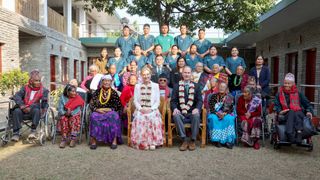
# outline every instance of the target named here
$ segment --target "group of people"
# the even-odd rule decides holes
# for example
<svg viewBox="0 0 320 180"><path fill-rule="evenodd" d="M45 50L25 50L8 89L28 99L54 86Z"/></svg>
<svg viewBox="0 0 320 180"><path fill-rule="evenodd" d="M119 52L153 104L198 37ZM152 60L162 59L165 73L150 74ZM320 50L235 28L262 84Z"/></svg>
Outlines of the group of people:
<svg viewBox="0 0 320 180"><path fill-rule="evenodd" d="M164 133L161 115L158 109L160 102L160 97L170 101L173 120L176 125L177 132L182 141L180 148L181 151L196 149L196 142L201 121L201 114L203 107L208 110L207 116L209 139L216 147L225 146L231 150L237 137L235 129L235 122L237 117L241 123L242 132L241 141L247 146L260 149L259 140L261 129L263 107L267 105L267 100L269 93L270 69L264 65L264 60L261 55L257 56L254 67L246 73L246 64L244 59L238 56L239 52L235 46L231 50L231 56L225 60L217 54L217 48L205 38L205 29L199 29L199 39L195 41L187 34L187 28L184 24L180 26L181 35L174 38L168 34L168 25L161 25L161 34L156 38L149 34L151 28L147 23L144 27L144 34L139 36L137 40L131 37L129 27L125 26L123 30L123 35L117 40L113 58L109 58L106 47L101 50L101 55L89 68L89 74L81 83L79 87L76 81L70 82L65 88L58 107L62 136L60 147L64 148L68 141L70 147L74 147L76 139L80 129L80 113L84 103L89 103L92 112L90 116L90 149L97 149L97 141L110 144L111 149L116 149L118 144L122 144L122 125L126 126L124 113L128 107L128 103L133 98L134 109L131 133L131 146L138 149L153 150L163 145ZM287 134L291 142L301 142L302 120L305 111L307 116L312 116L312 109L309 102L303 94L297 92L293 74L289 73L285 76L284 85L280 89L276 98L275 106L278 113L285 115L287 122ZM41 115L40 109L47 108L47 103L42 103L43 108L38 105L40 99L47 100L48 91L41 85L39 71L32 71L29 83L18 92L14 98L18 105L13 114L14 123L12 140L18 141L21 118L23 114L31 114L33 121L32 132L35 131ZM186 131L184 124L191 123L191 132ZM88 98L84 100L78 93L86 93Z"/></svg>

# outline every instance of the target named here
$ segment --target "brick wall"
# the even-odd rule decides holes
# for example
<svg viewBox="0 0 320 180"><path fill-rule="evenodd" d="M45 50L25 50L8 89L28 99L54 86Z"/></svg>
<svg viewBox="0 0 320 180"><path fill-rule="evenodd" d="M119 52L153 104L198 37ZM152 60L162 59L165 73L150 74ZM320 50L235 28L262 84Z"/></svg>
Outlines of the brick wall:
<svg viewBox="0 0 320 180"><path fill-rule="evenodd" d="M262 53L264 57L269 59L269 65L271 65L271 58L279 55L279 72L278 77L281 84L285 74L285 68L287 65L285 61L286 57L286 54L296 52L298 53L298 68L297 84L305 84L306 72L310 66L310 64L306 64L306 55L305 51L316 47L316 73L315 84L320 86L320 18L317 18L299 26L287 30L268 38L264 39L263 41L257 42L256 53L261 54ZM316 102L320 101L320 98L318 98L318 94L320 89L315 89L315 100ZM316 109L319 113L320 107L316 105ZM304 88L300 88L301 91L304 92Z"/></svg>

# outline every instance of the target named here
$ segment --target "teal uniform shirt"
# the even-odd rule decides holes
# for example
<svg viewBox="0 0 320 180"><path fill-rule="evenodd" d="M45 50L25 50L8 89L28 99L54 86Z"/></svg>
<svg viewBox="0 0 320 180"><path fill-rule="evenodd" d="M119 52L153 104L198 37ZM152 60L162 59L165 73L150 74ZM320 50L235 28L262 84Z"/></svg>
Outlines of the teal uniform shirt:
<svg viewBox="0 0 320 180"><path fill-rule="evenodd" d="M230 70L232 74L236 74L236 70L239 65L241 65L245 70L246 66L244 59L242 57L238 57L235 59L231 58L233 57L228 57L226 60L226 67Z"/></svg>
<svg viewBox="0 0 320 180"><path fill-rule="evenodd" d="M204 53L209 49L212 44L209 40L205 39L202 41L200 41L199 39L194 42L194 43L197 47L197 51L199 54L203 54Z"/></svg>
<svg viewBox="0 0 320 180"><path fill-rule="evenodd" d="M224 60L221 56L216 56L216 58L212 59L211 56L207 56L206 58L205 56L204 62L203 60L205 66L209 68L210 69L212 69L212 66L215 64L219 64L219 66L224 66L224 67L226 66Z"/></svg>
<svg viewBox="0 0 320 180"><path fill-rule="evenodd" d="M116 66L116 72L117 74L121 72L127 65L127 63L126 59L125 59L121 57L118 59L118 60L113 57L109 59L107 66L110 67L110 65L115 64Z"/></svg>
<svg viewBox="0 0 320 180"><path fill-rule="evenodd" d="M186 60L187 65L191 67L193 71L194 69L195 71L195 67L198 62L199 62L203 63L202 59L199 55L195 55L195 56L193 59L189 53L188 53L185 58Z"/></svg>
<svg viewBox="0 0 320 180"><path fill-rule="evenodd" d="M138 60L136 57L137 56L132 55L127 59L127 63L130 64L130 62L134 60L137 61L138 65L138 70L141 70L147 63L148 65L148 58L142 55Z"/></svg>
<svg viewBox="0 0 320 180"><path fill-rule="evenodd" d="M143 35L139 35L138 38L138 43L141 47L143 51L147 50L148 49L152 46L154 45L155 37L153 35L149 35L146 37Z"/></svg>
<svg viewBox="0 0 320 180"><path fill-rule="evenodd" d="M132 50L134 49L134 45L137 43L135 39L132 37L131 36L126 39L125 38L121 36L122 37L119 37L116 41L116 42L115 46L120 48L122 52L122 57L126 59L128 56L132 54Z"/></svg>
<svg viewBox="0 0 320 180"><path fill-rule="evenodd" d="M179 56L177 54L176 58L172 57L170 54L166 57L165 62L165 64L170 65L168 66L172 69L176 68L176 66L177 60Z"/></svg>
<svg viewBox="0 0 320 180"><path fill-rule="evenodd" d="M160 35L156 37L155 41L155 45L160 44L162 47L163 52L168 52L172 45L174 45L174 38L170 35L163 36L161 33Z"/></svg>
<svg viewBox="0 0 320 180"><path fill-rule="evenodd" d="M177 48L184 52L187 51L187 50L191 45L193 42L193 38L192 40L191 36L188 35L184 38L183 39L181 35L179 35L175 37L174 40L175 44L179 47Z"/></svg>

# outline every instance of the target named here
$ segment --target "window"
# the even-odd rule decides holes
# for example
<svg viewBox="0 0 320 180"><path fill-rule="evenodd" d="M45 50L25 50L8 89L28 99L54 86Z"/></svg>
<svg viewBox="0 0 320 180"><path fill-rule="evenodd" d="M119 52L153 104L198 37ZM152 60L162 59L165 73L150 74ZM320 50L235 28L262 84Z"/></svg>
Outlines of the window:
<svg viewBox="0 0 320 180"><path fill-rule="evenodd" d="M56 80L56 73L55 62L56 56L52 55L50 57L50 89L51 91L56 89L56 84L55 86Z"/></svg>
<svg viewBox="0 0 320 180"><path fill-rule="evenodd" d="M62 74L61 79L62 83L67 83L68 81L68 59L63 57L61 60L61 66Z"/></svg>
<svg viewBox="0 0 320 180"><path fill-rule="evenodd" d="M78 60L74 60L74 79L78 79L77 76L77 72Z"/></svg>
<svg viewBox="0 0 320 180"><path fill-rule="evenodd" d="M81 81L85 80L84 79L84 73L85 61L81 61Z"/></svg>

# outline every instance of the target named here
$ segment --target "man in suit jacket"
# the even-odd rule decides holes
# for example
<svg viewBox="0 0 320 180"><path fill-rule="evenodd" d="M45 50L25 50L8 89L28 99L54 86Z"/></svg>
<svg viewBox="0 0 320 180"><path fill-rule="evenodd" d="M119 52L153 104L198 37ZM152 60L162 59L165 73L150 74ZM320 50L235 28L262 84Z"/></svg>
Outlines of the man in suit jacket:
<svg viewBox="0 0 320 180"><path fill-rule="evenodd" d="M270 81L270 71L268 67L267 66L263 66L264 60L262 56L260 55L258 56L257 56L255 64L256 64L256 66L250 69L249 75L252 76L254 76L256 80L257 88L258 89L262 91L261 93L263 97L269 95L270 91L269 85Z"/></svg>
<svg viewBox="0 0 320 180"><path fill-rule="evenodd" d="M151 79L153 82L158 83L159 76L162 74L165 74L167 79L169 80L170 78L170 71L168 67L164 65L164 60L162 55L157 55L155 61L156 61L156 65L153 69L152 67L152 72ZM168 83L169 85L169 82Z"/></svg>
<svg viewBox="0 0 320 180"><path fill-rule="evenodd" d="M180 151L184 151L188 149L192 151L196 149L195 142L199 131L200 121L200 114L202 107L203 102L199 85L191 81L191 74L192 70L189 66L185 66L183 70L182 75L183 80L179 81L179 83L174 85L173 89L173 93L171 103L171 108L173 112L173 118L177 128L179 134L183 141L182 145L180 147ZM191 129L192 135L190 143L187 141L186 136L184 125L186 123L191 123Z"/></svg>

